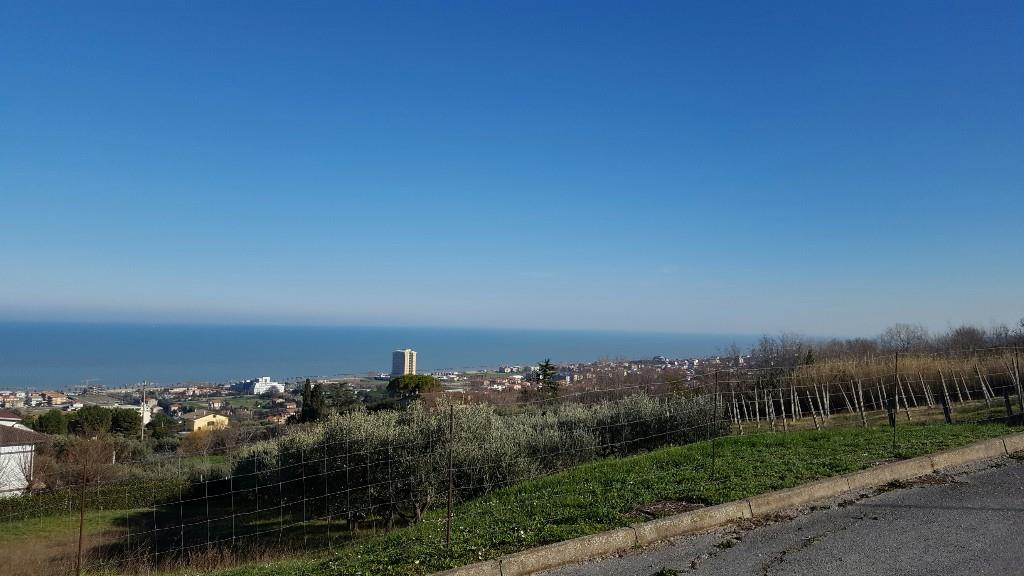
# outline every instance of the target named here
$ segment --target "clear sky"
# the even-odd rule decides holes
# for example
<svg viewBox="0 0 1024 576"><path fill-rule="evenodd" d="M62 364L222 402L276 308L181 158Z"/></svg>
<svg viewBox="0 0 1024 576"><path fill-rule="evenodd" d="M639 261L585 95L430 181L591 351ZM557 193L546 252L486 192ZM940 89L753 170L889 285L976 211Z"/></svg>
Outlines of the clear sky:
<svg viewBox="0 0 1024 576"><path fill-rule="evenodd" d="M1013 322L1024 314L1024 6L1017 0L950 2L599 2L595 1L137 2L2 0L0 4L0 319L83 320L516 327L869 335L896 321L920 322L937 330L958 322Z"/></svg>

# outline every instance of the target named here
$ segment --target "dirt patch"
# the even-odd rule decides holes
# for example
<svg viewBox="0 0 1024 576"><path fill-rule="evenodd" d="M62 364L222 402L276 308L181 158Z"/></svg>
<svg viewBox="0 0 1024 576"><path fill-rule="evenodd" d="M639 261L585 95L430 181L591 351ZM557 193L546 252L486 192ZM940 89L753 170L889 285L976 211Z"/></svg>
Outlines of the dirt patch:
<svg viewBox="0 0 1024 576"><path fill-rule="evenodd" d="M929 474L917 478L912 481L912 484L917 485L941 485L955 483L954 479L947 475L943 474Z"/></svg>
<svg viewBox="0 0 1024 576"><path fill-rule="evenodd" d="M692 503L684 501L662 501L639 506L629 511L630 514L650 518L657 518L674 515L706 507L704 504Z"/></svg>
<svg viewBox="0 0 1024 576"><path fill-rule="evenodd" d="M878 487L875 491L876 494L887 492L894 490L911 488L917 486L940 485L955 483L956 481L953 477L947 474L929 474L908 480L901 480L893 481Z"/></svg>

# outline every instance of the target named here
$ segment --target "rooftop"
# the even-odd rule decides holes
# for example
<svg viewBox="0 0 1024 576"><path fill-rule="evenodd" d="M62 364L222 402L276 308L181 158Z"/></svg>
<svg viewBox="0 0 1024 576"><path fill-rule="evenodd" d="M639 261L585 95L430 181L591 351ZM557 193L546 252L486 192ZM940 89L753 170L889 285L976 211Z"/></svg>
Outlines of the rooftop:
<svg viewBox="0 0 1024 576"><path fill-rule="evenodd" d="M118 400L109 396L93 394L84 394L75 397L75 400L84 404L91 404L103 406L112 406L121 404L122 403Z"/></svg>
<svg viewBox="0 0 1024 576"><path fill-rule="evenodd" d="M12 446L30 444L37 444L47 441L48 437L44 434L29 430L8 426L0 426L0 446Z"/></svg>
<svg viewBox="0 0 1024 576"><path fill-rule="evenodd" d="M15 420L19 421L23 418L19 414L13 411L4 409L0 409L0 420Z"/></svg>

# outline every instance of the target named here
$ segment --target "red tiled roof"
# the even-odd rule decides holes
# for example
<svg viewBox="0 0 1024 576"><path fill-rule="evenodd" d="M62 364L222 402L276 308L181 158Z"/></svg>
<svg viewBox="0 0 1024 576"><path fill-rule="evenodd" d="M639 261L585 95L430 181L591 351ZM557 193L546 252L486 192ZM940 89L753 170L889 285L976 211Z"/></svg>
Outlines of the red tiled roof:
<svg viewBox="0 0 1024 576"><path fill-rule="evenodd" d="M6 446L30 444L35 444L47 441L48 437L44 434L29 430L25 430L11 426L0 426L0 446Z"/></svg>
<svg viewBox="0 0 1024 576"><path fill-rule="evenodd" d="M21 416L17 413L13 411L4 409L0 409L0 419L17 420L21 420Z"/></svg>

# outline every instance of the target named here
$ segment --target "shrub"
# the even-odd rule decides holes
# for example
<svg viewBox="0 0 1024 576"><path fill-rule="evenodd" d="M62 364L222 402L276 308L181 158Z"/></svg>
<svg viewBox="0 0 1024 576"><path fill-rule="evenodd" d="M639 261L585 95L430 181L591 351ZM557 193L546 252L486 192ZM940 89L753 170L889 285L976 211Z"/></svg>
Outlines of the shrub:
<svg viewBox="0 0 1024 576"><path fill-rule="evenodd" d="M573 466L600 457L629 454L669 444L689 442L707 437L712 407L708 398L687 398L680 394L658 397L641 394L595 404L570 403L527 407L516 413L500 414L490 405L443 405L432 411L415 402L407 411L386 410L337 415L278 439L250 445L241 451L232 470L237 494L248 495L253 510L304 502L306 517L332 516L345 518L353 525L369 518L414 521L445 497L448 489L448 461L451 457L452 481L459 500L472 498L510 483ZM281 502L263 500L280 497Z"/></svg>

